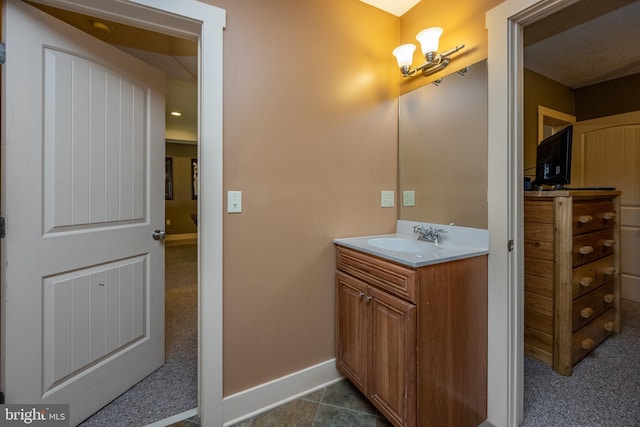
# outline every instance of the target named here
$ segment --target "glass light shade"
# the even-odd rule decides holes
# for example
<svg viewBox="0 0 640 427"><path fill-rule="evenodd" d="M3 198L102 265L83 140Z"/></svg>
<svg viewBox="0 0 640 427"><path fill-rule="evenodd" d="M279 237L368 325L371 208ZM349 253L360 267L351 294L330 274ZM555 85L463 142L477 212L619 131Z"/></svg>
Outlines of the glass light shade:
<svg viewBox="0 0 640 427"><path fill-rule="evenodd" d="M421 31L417 34L416 39L420 42L423 55L432 52L438 52L439 39L443 32L443 29L439 27L432 27Z"/></svg>
<svg viewBox="0 0 640 427"><path fill-rule="evenodd" d="M411 66L413 59L413 55L416 48L415 44L404 44L395 48L392 53L396 58L399 67L407 66Z"/></svg>

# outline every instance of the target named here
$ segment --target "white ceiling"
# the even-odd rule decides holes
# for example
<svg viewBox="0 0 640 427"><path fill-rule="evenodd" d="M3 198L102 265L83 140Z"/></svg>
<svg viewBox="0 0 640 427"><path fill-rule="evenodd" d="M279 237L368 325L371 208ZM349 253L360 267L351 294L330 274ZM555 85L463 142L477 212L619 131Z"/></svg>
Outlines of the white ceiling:
<svg viewBox="0 0 640 427"><path fill-rule="evenodd" d="M397 16L401 16L418 3L421 1L419 0L359 0L365 3L369 4L375 7Z"/></svg>
<svg viewBox="0 0 640 427"><path fill-rule="evenodd" d="M633 74L640 73L640 0L594 18L525 47L524 58L525 67L569 87L576 89Z"/></svg>

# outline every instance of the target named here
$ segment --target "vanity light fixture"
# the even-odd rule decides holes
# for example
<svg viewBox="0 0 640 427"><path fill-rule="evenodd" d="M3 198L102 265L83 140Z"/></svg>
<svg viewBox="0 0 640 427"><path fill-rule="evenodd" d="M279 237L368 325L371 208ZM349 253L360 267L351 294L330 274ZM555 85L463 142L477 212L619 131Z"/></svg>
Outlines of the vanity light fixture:
<svg viewBox="0 0 640 427"><path fill-rule="evenodd" d="M451 60L450 55L464 48L464 45L459 45L443 53L438 53L439 39L444 30L439 27L432 27L421 31L417 34L416 39L420 42L421 48L425 61L422 65L412 69L413 55L416 48L415 44L403 44L394 49L392 53L396 58L400 70L404 77L411 77L417 75L420 71L424 77L442 70L448 66Z"/></svg>
<svg viewBox="0 0 640 427"><path fill-rule="evenodd" d="M171 116L176 117L181 117L182 115L182 113L181 112L176 110L172 110L170 113Z"/></svg>

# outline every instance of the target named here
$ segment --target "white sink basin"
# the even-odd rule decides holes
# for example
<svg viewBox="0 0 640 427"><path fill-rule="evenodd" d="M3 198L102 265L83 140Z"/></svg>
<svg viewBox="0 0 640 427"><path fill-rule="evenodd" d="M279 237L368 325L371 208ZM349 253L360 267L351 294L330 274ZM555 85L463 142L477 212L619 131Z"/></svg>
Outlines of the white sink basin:
<svg viewBox="0 0 640 427"><path fill-rule="evenodd" d="M488 232L483 230L452 226L444 226L437 224L427 224L423 226L440 228L447 227L448 233L444 236L444 241L437 245L433 243L419 240L412 230L415 223L401 224L405 233L374 235L348 238L334 239L334 243L338 245L363 252L412 267L419 267L481 255L488 254Z"/></svg>
<svg viewBox="0 0 640 427"><path fill-rule="evenodd" d="M412 253L426 253L433 254L437 253L440 248L433 244L427 242L409 239L390 237L385 237L381 238L373 238L368 240L367 243L372 246L381 249L399 252Z"/></svg>

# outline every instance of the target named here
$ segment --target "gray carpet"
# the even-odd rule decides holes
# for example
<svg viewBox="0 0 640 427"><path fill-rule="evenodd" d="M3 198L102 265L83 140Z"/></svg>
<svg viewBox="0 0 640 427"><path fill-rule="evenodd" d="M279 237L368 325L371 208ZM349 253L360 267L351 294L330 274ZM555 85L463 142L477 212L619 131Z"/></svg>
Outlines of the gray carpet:
<svg viewBox="0 0 640 427"><path fill-rule="evenodd" d="M195 244L185 246L167 246L166 251L165 274L165 364L115 400L81 424L82 427L99 426L120 427L134 427L143 426L197 407L197 254Z"/></svg>
<svg viewBox="0 0 640 427"><path fill-rule="evenodd" d="M546 365L528 357L524 360L524 420L521 427L610 427L640 427L640 303L621 300L623 330L620 334L610 337L574 367L572 376L566 377L556 373Z"/></svg>

